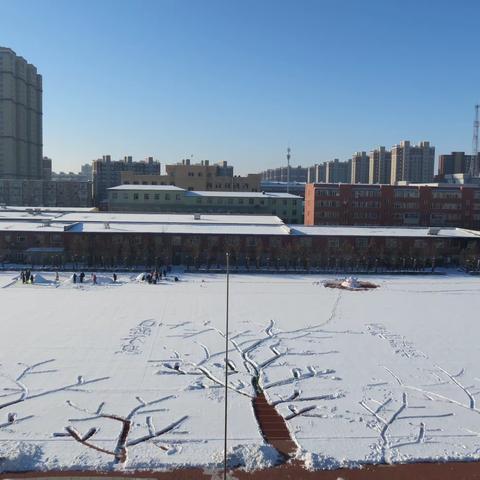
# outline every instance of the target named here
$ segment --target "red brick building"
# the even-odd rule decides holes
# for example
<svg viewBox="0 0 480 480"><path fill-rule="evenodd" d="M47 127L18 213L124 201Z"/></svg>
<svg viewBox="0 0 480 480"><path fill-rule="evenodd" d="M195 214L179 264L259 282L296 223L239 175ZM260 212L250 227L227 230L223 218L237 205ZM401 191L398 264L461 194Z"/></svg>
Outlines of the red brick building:
<svg viewBox="0 0 480 480"><path fill-rule="evenodd" d="M0 211L0 260L7 268L10 263L71 268L149 268L171 264L189 267L216 268L225 265L225 253L230 252L232 268L251 269L305 270L309 269L359 271L372 271L378 268L397 269L408 269L423 265L459 264L480 265L480 232L455 228L324 226L286 225L276 216L155 214L115 214L84 212L56 213Z"/></svg>
<svg viewBox="0 0 480 480"><path fill-rule="evenodd" d="M397 185L307 184L305 194L305 225L367 225L390 226L448 226L475 229L480 229L480 188L475 186L459 185Z"/></svg>

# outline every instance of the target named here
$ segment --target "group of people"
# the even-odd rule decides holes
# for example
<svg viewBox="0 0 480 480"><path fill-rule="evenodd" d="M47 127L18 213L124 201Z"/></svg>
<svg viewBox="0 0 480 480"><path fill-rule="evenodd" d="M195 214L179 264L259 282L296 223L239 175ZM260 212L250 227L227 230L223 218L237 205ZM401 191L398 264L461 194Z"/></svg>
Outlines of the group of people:
<svg viewBox="0 0 480 480"><path fill-rule="evenodd" d="M85 274L83 271L77 276L77 275L75 272L73 273L72 278L74 284L78 283L77 282L77 278L79 281L79 283L83 283L84 282Z"/></svg>
<svg viewBox="0 0 480 480"><path fill-rule="evenodd" d="M72 280L74 284L76 284L78 279L79 283L84 283L85 278L85 274L83 271L78 275L74 272L72 276ZM97 284L97 276L94 272L91 275L92 282L93 284ZM113 282L116 283L118 278L116 273L113 273L112 278L113 278Z"/></svg>
<svg viewBox="0 0 480 480"><path fill-rule="evenodd" d="M25 270L22 270L20 274L21 279L23 284L30 283L34 283L34 276L29 269Z"/></svg>
<svg viewBox="0 0 480 480"><path fill-rule="evenodd" d="M157 270L153 271L142 276L142 281L146 281L150 284L155 284L161 280L162 278L166 278L167 276L167 271L164 269L159 271Z"/></svg>

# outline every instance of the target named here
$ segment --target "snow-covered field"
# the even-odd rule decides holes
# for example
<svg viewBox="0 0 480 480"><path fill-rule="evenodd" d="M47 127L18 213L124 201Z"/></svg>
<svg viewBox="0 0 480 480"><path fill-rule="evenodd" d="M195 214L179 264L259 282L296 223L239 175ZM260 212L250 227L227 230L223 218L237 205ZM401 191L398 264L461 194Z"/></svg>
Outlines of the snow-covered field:
<svg viewBox="0 0 480 480"><path fill-rule="evenodd" d="M299 448L297 455L307 467L316 469L372 463L390 463L432 459L480 459L480 404L476 402L480 387L480 278L453 273L443 276L395 276L367 277L381 287L361 292L325 288L321 282L328 277L285 275L240 275L231 277L230 306L229 445L235 462L254 469L279 461L275 450L264 442L251 405L256 392L251 378L256 377L269 402L283 416ZM65 273L55 282L55 273L42 273L42 282L24 286L15 272L0 273L0 471L50 470L165 469L191 466L216 467L223 460L223 387L225 299L225 281L222 275L181 275L180 282L166 281L154 286L136 281L134 275L120 274L117 285L99 274L99 285L73 285Z"/></svg>

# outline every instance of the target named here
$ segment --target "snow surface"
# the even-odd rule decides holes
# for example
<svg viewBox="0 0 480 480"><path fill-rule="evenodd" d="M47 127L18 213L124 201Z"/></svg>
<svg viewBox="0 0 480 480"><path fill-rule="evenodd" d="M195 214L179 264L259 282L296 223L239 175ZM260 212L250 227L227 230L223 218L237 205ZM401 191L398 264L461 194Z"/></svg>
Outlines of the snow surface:
<svg viewBox="0 0 480 480"><path fill-rule="evenodd" d="M391 276L359 277L379 285L376 290L354 291L323 288L327 276L273 275L232 275L230 298L230 357L229 431L230 465L253 469L277 463L276 451L263 440L252 409L253 386L240 354L248 350L248 358L262 369L261 384L269 400L284 418L299 448L296 456L310 469L333 468L370 463L387 463L453 459L480 459L480 405L476 401L480 390L479 343L480 278L453 273L443 276ZM187 466L216 467L223 461L223 381L225 301L224 275L181 275L181 282L165 281L156 285L135 282L136 274L119 274L118 283L110 284L107 275L99 275L100 285L71 283L69 273L61 273L57 283L54 272L41 272L45 284L23 285L15 272L0 272L0 472L62 469L105 470L169 469ZM123 422L117 418L131 419L126 462L114 464L114 454L92 449L70 435L109 452L115 452Z"/></svg>

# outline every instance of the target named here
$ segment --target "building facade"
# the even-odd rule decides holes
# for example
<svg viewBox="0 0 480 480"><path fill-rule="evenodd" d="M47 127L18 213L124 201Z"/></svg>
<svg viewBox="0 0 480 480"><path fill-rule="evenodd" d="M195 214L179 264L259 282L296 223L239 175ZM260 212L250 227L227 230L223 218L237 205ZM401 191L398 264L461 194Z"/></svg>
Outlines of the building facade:
<svg viewBox="0 0 480 480"><path fill-rule="evenodd" d="M365 184L369 183L369 176L370 160L368 155L364 152L355 152L352 158L351 175L351 183L360 183Z"/></svg>
<svg viewBox="0 0 480 480"><path fill-rule="evenodd" d="M480 257L480 237L478 233L454 228L424 229L418 228L325 227L288 226L273 216L159 215L144 215L96 213L55 213L53 217L49 212L31 211L14 212L9 209L8 218L0 218L0 262L10 262L71 268L100 267L118 268L125 267L147 269L173 264L181 264L187 267L213 268L225 265L225 253L229 251L231 268L251 269L306 270L317 268L336 273L344 270L381 271L390 269L409 270L441 264L477 265Z"/></svg>
<svg viewBox="0 0 480 480"><path fill-rule="evenodd" d="M370 164L369 167L369 184L390 184L391 178L391 151L386 150L384 146L380 146L380 147L371 151L369 155Z"/></svg>
<svg viewBox="0 0 480 480"><path fill-rule="evenodd" d="M446 175L461 174L470 174L470 170L471 166L475 169L475 165L472 165L472 162L475 156L471 155L465 154L465 152L453 152L449 154L440 155L439 158L438 174L441 178ZM477 156L477 163L480 163L480 153Z"/></svg>
<svg viewBox="0 0 480 480"><path fill-rule="evenodd" d="M447 226L480 229L480 188L468 185L406 185L402 186L394 185L307 184L305 198L305 225L346 225L411 226Z"/></svg>
<svg viewBox="0 0 480 480"><path fill-rule="evenodd" d="M113 161L110 155L105 155L100 159L92 161L93 198L96 206L101 208L105 207L108 197L108 188L116 186L121 184L121 172L130 172L145 175L160 175L161 171L161 167L160 163L154 160L153 157L149 157L144 161L133 161L132 156L125 156L123 160Z"/></svg>
<svg viewBox="0 0 480 480"><path fill-rule="evenodd" d="M92 182L40 180L0 179L0 203L6 205L40 207L92 207Z"/></svg>
<svg viewBox="0 0 480 480"><path fill-rule="evenodd" d="M52 159L48 157L43 157L42 162L42 179L45 180L51 180L52 178Z"/></svg>
<svg viewBox="0 0 480 480"><path fill-rule="evenodd" d="M179 163L166 165L166 175L141 175L130 172L122 172L121 177L121 184L142 185L173 185L187 190L202 191L249 191L256 192L260 191L260 174L249 174L245 176L234 175L234 169L225 161L211 165L207 159L196 164L192 164L190 159L186 159Z"/></svg>
<svg viewBox="0 0 480 480"><path fill-rule="evenodd" d="M8 48L0 47L0 178L11 179L41 179L43 174L42 160L43 156L42 113L42 77L38 74L35 66L29 63L23 58L16 55L14 51Z"/></svg>
<svg viewBox="0 0 480 480"><path fill-rule="evenodd" d="M351 178L352 164L351 160L345 161L339 161L339 159L333 159L335 160L326 162L325 167L326 171L325 176L325 183L351 183Z"/></svg>
<svg viewBox="0 0 480 480"><path fill-rule="evenodd" d="M109 189L108 211L134 212L196 213L276 215L284 221L297 224L303 222L303 199L295 195L284 193L250 192L196 191L186 190L175 186L135 185L121 185Z"/></svg>
<svg viewBox="0 0 480 480"><path fill-rule="evenodd" d="M316 164L311 167L308 168L308 175L306 184L307 183L319 183L326 182L326 162L325 162L321 164Z"/></svg>
<svg viewBox="0 0 480 480"><path fill-rule="evenodd" d="M428 183L433 181L434 175L435 148L425 141L417 145L411 145L409 141L403 141L399 145L392 146L391 163L391 179L390 183L394 184L400 181L405 181L415 183Z"/></svg>
<svg viewBox="0 0 480 480"><path fill-rule="evenodd" d="M297 166L284 166L276 168L264 170L261 174L261 179L266 181L285 182L289 181L294 182L307 182L308 176L308 168L299 165Z"/></svg>

